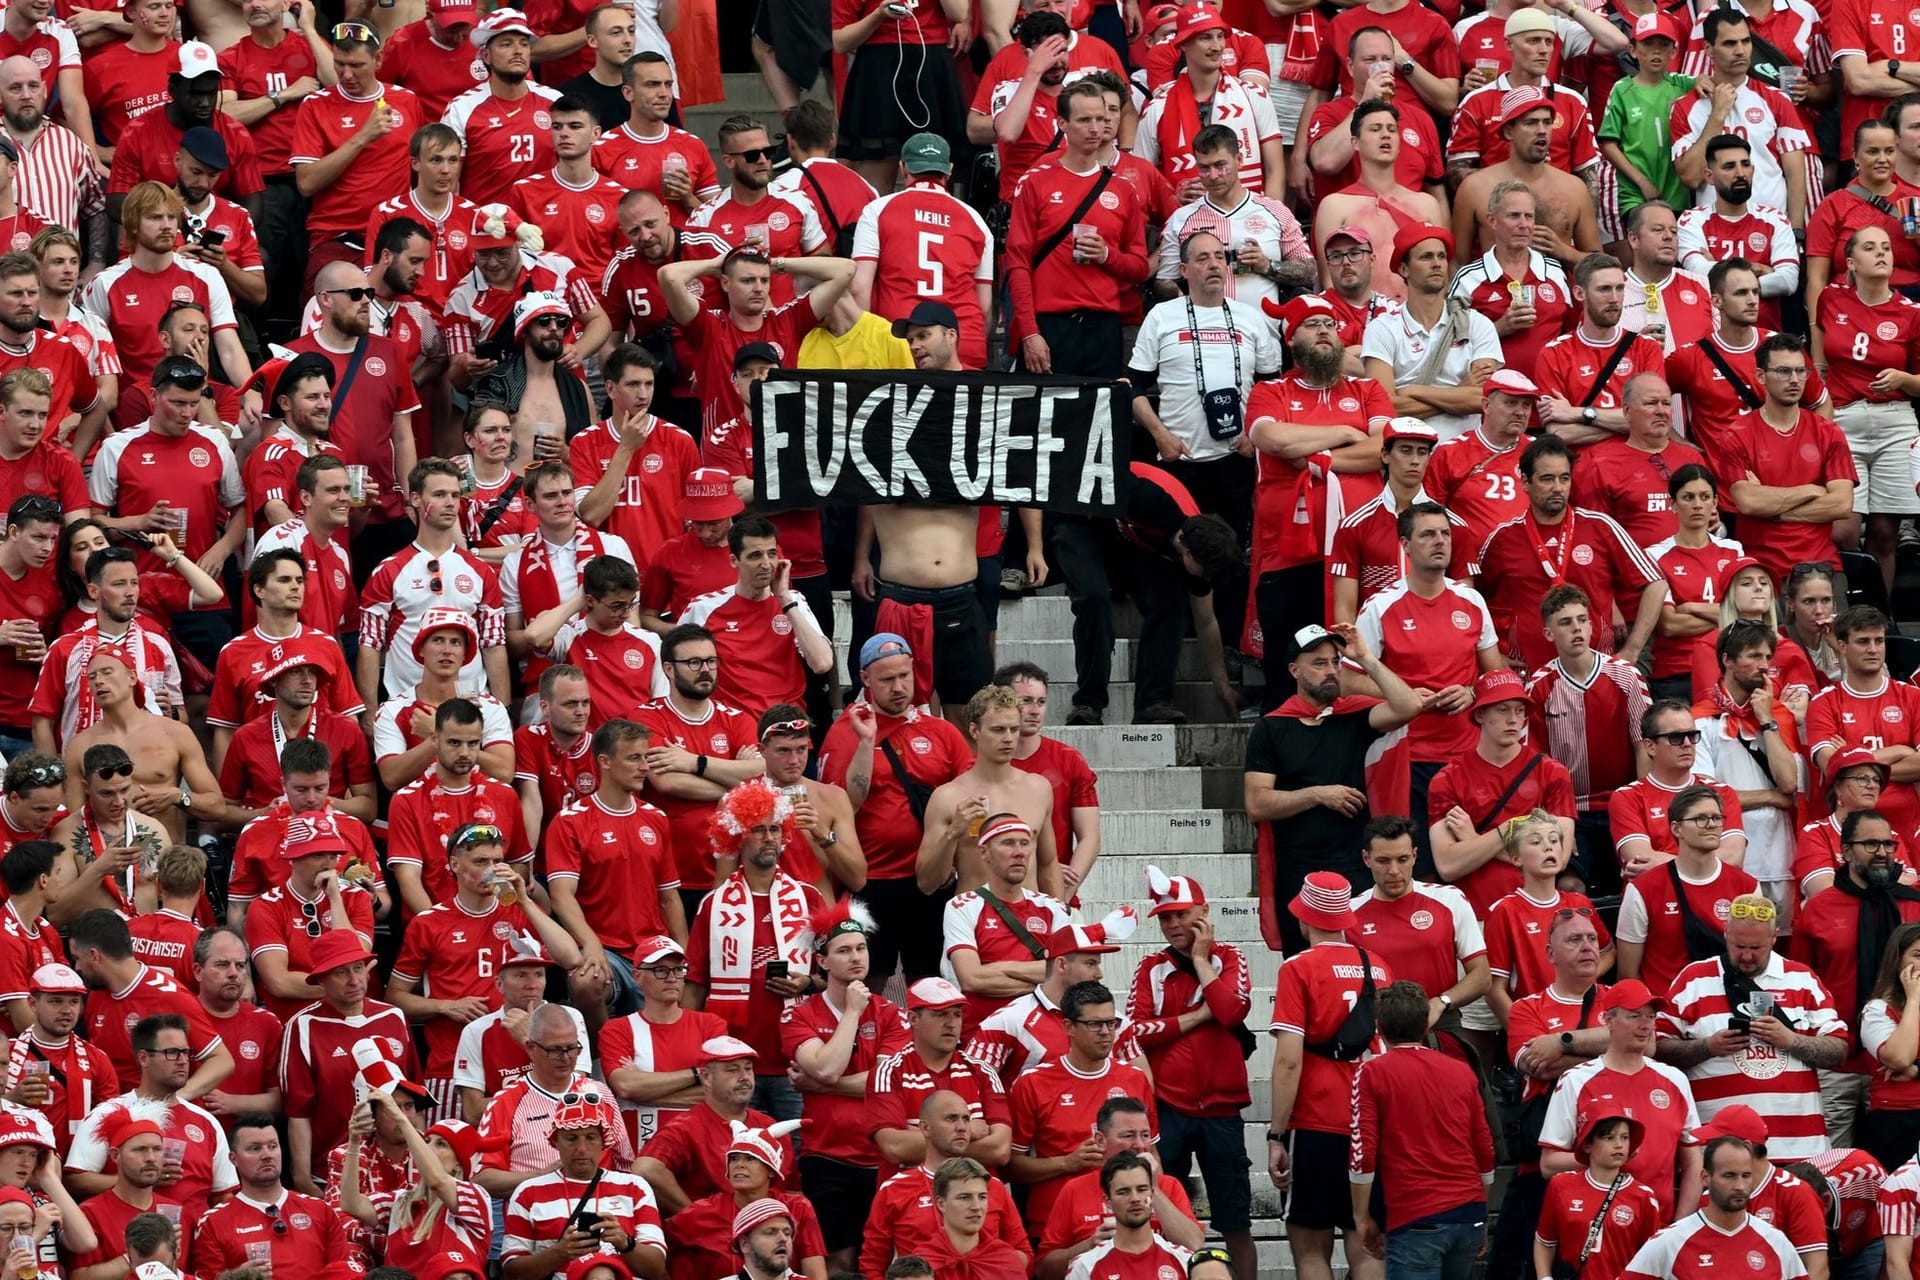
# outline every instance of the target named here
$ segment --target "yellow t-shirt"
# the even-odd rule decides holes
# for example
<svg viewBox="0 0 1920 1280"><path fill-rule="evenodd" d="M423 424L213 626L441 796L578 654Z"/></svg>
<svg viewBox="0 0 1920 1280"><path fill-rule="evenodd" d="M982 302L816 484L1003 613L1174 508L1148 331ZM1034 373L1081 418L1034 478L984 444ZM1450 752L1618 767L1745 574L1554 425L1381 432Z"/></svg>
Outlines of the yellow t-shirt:
<svg viewBox="0 0 1920 1280"><path fill-rule="evenodd" d="M844 335L835 336L823 325L812 329L801 342L797 367L803 369L867 370L872 369L912 369L914 365L909 347L904 340L894 337L888 322L871 313L863 313L858 320Z"/></svg>

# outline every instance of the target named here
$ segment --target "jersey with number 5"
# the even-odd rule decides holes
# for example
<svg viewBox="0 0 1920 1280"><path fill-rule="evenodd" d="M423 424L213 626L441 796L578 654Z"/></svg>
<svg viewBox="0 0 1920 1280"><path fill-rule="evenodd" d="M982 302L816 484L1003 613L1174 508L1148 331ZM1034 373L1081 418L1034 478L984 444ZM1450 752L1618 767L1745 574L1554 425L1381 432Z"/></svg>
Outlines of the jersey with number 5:
<svg viewBox="0 0 1920 1280"><path fill-rule="evenodd" d="M493 904L487 911L475 914L456 899L441 902L409 923L393 975L414 983L417 994L437 1000L461 1000L479 996L492 1010L501 1007L501 997L494 978L502 961L512 954L512 937L532 932L521 906ZM450 1077L463 1023L437 1016L423 1024L428 1050L426 1072L430 1079Z"/></svg>
<svg viewBox="0 0 1920 1280"><path fill-rule="evenodd" d="M1818 305L1818 319L1823 331L1828 362L1828 387L1836 407L1861 402L1906 402L1899 392L1874 392L1870 386L1884 370L1909 370L1920 368L1920 306L1895 292L1887 301L1869 306L1852 287L1839 282L1823 290Z"/></svg>
<svg viewBox="0 0 1920 1280"><path fill-rule="evenodd" d="M497 98L489 84L482 84L453 100L441 121L462 137L463 155L460 195L480 205L503 202L517 180L551 169L555 159L550 106L561 95L555 90L529 79L527 95L512 101Z"/></svg>
<svg viewBox="0 0 1920 1280"><path fill-rule="evenodd" d="M1529 504L1517 470L1522 447L1517 443L1504 449L1496 448L1478 428L1435 447L1423 484L1429 496L1466 522L1466 529L1456 531L1455 540L1473 548L1481 547L1496 526L1525 513Z"/></svg>
<svg viewBox="0 0 1920 1280"><path fill-rule="evenodd" d="M889 321L906 317L919 300L941 301L953 309L960 322L960 359L968 369L984 368L986 349L985 317L979 304L976 284L991 281L993 272L989 230L979 213L937 184L919 183L869 202L856 225L853 252L856 262L872 262L875 267L869 311Z"/></svg>

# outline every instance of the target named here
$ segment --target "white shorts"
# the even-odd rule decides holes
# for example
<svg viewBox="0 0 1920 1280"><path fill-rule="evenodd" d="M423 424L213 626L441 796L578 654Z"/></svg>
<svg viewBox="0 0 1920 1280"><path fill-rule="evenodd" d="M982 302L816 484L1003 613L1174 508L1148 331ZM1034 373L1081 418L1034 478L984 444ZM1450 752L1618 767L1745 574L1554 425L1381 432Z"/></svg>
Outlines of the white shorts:
<svg viewBox="0 0 1920 1280"><path fill-rule="evenodd" d="M1467 1029L1482 1032L1499 1032L1502 1028L1498 1019L1485 999L1476 999L1460 1009L1462 1027Z"/></svg>
<svg viewBox="0 0 1920 1280"><path fill-rule="evenodd" d="M1854 493L1854 512L1887 515L1920 514L1920 497L1915 493L1912 454L1916 440L1920 440L1920 431L1911 402L1901 400L1888 403L1860 402L1835 407L1835 420L1846 436L1859 477Z"/></svg>
<svg viewBox="0 0 1920 1280"><path fill-rule="evenodd" d="M1287 45L1281 44L1267 44L1267 49L1272 72L1268 92L1279 126L1281 139L1285 145L1292 146L1299 132L1306 123L1301 117L1309 89L1307 84L1280 78L1279 70L1285 63Z"/></svg>

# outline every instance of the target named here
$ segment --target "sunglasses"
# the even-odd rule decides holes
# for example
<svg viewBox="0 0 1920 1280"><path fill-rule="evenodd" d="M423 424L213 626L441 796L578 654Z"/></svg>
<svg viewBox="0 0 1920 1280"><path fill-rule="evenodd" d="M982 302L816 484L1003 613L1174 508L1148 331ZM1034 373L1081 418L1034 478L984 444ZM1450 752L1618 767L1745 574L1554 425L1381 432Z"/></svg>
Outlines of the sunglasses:
<svg viewBox="0 0 1920 1280"><path fill-rule="evenodd" d="M561 1102L565 1105L571 1105L584 1104L590 1106L598 1106L602 1104L603 1097L598 1091L587 1091L583 1092L568 1092L562 1095ZM569 1047L571 1051L577 1052L580 1046L576 1044ZM541 1047L554 1051L552 1047L546 1046Z"/></svg>
<svg viewBox="0 0 1920 1280"><path fill-rule="evenodd" d="M1684 745L1696 745L1701 739L1702 735L1700 730L1676 731L1651 735L1654 740L1662 741L1671 746L1676 747Z"/></svg>
<svg viewBox="0 0 1920 1280"><path fill-rule="evenodd" d="M332 294L339 294L347 296L351 300L357 302L366 300L374 296L374 291L367 287L351 287L323 291Z"/></svg>
<svg viewBox="0 0 1920 1280"><path fill-rule="evenodd" d="M757 163L770 157L772 152L770 147L746 148L735 152L724 153L732 158L738 158Z"/></svg>
<svg viewBox="0 0 1920 1280"><path fill-rule="evenodd" d="M117 776L123 776L130 777L134 771L131 762L107 766L93 770L93 776L102 779L110 779Z"/></svg>
<svg viewBox="0 0 1920 1280"><path fill-rule="evenodd" d="M568 318L554 315L547 315L534 318L530 323L532 327L545 328L564 328L568 322Z"/></svg>
<svg viewBox="0 0 1920 1280"><path fill-rule="evenodd" d="M318 917L318 904L314 902L301 902L301 908L305 931L310 938L318 938L326 928Z"/></svg>
<svg viewBox="0 0 1920 1280"><path fill-rule="evenodd" d="M1730 908L1730 918L1767 922L1775 920L1778 914L1777 908L1772 903L1748 903L1734 902Z"/></svg>
<svg viewBox="0 0 1920 1280"><path fill-rule="evenodd" d="M461 849L471 848L476 845L503 843L504 837L500 827L488 824L472 823L464 826L456 831L449 842L450 848Z"/></svg>
<svg viewBox="0 0 1920 1280"><path fill-rule="evenodd" d="M264 1206L264 1211L271 1221L273 1233L277 1236L284 1236L287 1231L287 1223L281 1216L279 1206Z"/></svg>
<svg viewBox="0 0 1920 1280"><path fill-rule="evenodd" d="M443 593L443 582L441 574L441 562L437 557L428 561L427 568L430 575L429 588L436 595Z"/></svg>
<svg viewBox="0 0 1920 1280"><path fill-rule="evenodd" d="M1217 1262L1230 1266L1234 1265L1232 1255L1226 1250L1215 1245L1195 1250L1189 1256L1187 1268L1190 1275L1200 1264L1207 1262Z"/></svg>
<svg viewBox="0 0 1920 1280"><path fill-rule="evenodd" d="M357 22L341 22L331 28L331 39L336 42L354 41L379 44L378 35L370 25Z"/></svg>
<svg viewBox="0 0 1920 1280"><path fill-rule="evenodd" d="M768 725L762 732L762 741L772 736L786 734L810 734L811 724L809 720L803 718L776 722Z"/></svg>
<svg viewBox="0 0 1920 1280"><path fill-rule="evenodd" d="M1580 907L1576 908L1561 908L1555 914L1556 920L1570 920L1580 917L1592 918L1595 914L1594 910L1589 907Z"/></svg>

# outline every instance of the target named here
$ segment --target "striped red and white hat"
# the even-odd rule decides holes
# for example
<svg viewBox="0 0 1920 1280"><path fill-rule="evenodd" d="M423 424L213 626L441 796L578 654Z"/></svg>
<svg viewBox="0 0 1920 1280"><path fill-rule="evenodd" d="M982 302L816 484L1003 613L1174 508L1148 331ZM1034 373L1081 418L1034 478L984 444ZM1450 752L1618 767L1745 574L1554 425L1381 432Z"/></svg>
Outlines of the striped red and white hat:
<svg viewBox="0 0 1920 1280"><path fill-rule="evenodd" d="M1326 932L1342 932L1355 926L1356 918L1351 906L1352 890L1346 878L1333 871L1309 873L1302 888L1289 905L1290 912L1302 923Z"/></svg>
<svg viewBox="0 0 1920 1280"><path fill-rule="evenodd" d="M736 1120L731 1122L731 1139L725 1155L744 1154L759 1160L771 1170L773 1182L783 1182L785 1173L786 1147L778 1140L800 1129L801 1121L796 1119L776 1122L763 1128L749 1127Z"/></svg>
<svg viewBox="0 0 1920 1280"><path fill-rule="evenodd" d="M1146 867L1148 894L1153 904L1148 916L1158 916L1205 904L1207 900L1202 888L1196 879L1188 876L1170 876L1157 867L1150 864Z"/></svg>
<svg viewBox="0 0 1920 1280"><path fill-rule="evenodd" d="M786 1218L791 1225L793 1218L792 1212L785 1203L775 1197L768 1197L752 1202L738 1211L733 1222L731 1239L736 1242L753 1231L760 1225L773 1219Z"/></svg>

